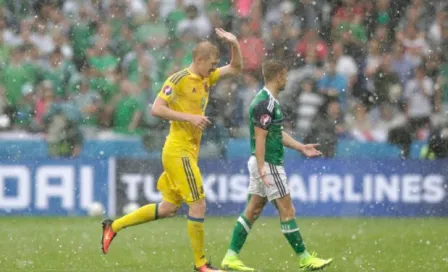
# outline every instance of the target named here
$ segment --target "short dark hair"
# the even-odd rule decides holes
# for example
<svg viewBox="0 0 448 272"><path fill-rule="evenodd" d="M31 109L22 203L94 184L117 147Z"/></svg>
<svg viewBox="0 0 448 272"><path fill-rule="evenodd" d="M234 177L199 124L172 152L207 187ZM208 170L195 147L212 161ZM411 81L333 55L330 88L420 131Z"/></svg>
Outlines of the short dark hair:
<svg viewBox="0 0 448 272"><path fill-rule="evenodd" d="M287 69L287 66L282 62L278 60L268 60L263 62L262 67L262 71L265 83L266 82L268 82L272 80L281 72L286 69Z"/></svg>

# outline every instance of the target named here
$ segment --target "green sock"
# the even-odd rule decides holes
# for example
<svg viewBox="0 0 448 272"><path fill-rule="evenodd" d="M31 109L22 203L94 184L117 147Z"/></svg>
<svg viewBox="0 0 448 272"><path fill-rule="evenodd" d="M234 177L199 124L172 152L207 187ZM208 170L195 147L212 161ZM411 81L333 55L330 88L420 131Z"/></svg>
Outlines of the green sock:
<svg viewBox="0 0 448 272"><path fill-rule="evenodd" d="M303 240L298 227L294 218L291 220L285 222L281 222L281 229L285 237L297 255L302 258L304 254L307 254Z"/></svg>
<svg viewBox="0 0 448 272"><path fill-rule="evenodd" d="M238 219L233 230L233 232L231 241L228 252L227 253L228 256L234 256L238 254L242 248L247 238L249 232L251 228L251 224L250 223L244 215L241 215Z"/></svg>

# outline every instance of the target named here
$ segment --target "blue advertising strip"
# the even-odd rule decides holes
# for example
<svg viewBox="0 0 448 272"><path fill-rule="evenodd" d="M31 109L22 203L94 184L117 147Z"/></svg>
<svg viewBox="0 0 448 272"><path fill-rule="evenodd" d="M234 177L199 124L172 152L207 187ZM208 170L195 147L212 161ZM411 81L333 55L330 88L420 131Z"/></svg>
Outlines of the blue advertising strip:
<svg viewBox="0 0 448 272"><path fill-rule="evenodd" d="M413 216L448 216L448 161L419 161L385 160L381 161L367 160L330 160L317 159L313 160L287 161L285 167L288 177L288 183L298 216L398 216L402 217ZM248 178L247 162L243 160L237 160L228 162L203 160L199 162L208 203L207 210L207 215L237 215L243 211L247 197ZM117 191L117 213L121 214L125 205L135 203L142 205L148 202L156 202L162 199L156 188L157 180L162 170L159 160L135 160L119 159L117 163L117 171L116 175ZM265 215L277 215L273 206L269 204L264 211Z"/></svg>
<svg viewBox="0 0 448 272"><path fill-rule="evenodd" d="M0 215L86 215L89 208L93 202L100 202L107 211L109 201L108 182L108 160L99 160L39 159L41 160L0 161L0 211Z"/></svg>

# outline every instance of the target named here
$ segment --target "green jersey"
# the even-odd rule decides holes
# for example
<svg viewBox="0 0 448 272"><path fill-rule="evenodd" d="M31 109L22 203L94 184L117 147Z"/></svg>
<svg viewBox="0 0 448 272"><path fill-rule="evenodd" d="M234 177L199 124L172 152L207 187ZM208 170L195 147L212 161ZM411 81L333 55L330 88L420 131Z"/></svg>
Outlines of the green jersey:
<svg viewBox="0 0 448 272"><path fill-rule="evenodd" d="M283 115L278 101L276 100L268 89L264 88L259 91L251 103L249 111L250 123L250 133L251 151L252 155L255 155L255 126L268 131L265 149L265 161L274 165L282 165L284 160L284 147L282 142L283 138L282 136L283 124Z"/></svg>

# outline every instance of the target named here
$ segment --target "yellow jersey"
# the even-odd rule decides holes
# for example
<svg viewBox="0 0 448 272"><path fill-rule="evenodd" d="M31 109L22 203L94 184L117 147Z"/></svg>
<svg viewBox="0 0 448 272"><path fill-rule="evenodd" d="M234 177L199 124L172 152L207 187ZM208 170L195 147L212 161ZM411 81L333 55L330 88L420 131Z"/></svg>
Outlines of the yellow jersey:
<svg viewBox="0 0 448 272"><path fill-rule="evenodd" d="M172 75L167 79L158 95L160 98L166 101L170 109L180 112L198 115L204 115L208 101L210 87L216 84L220 76L220 71L218 68L210 74L210 76L205 78L193 73L188 69L184 69ZM170 127L170 131L164 146L163 153L168 154L182 156L198 156L202 133L201 129L194 126L190 122L171 121Z"/></svg>

